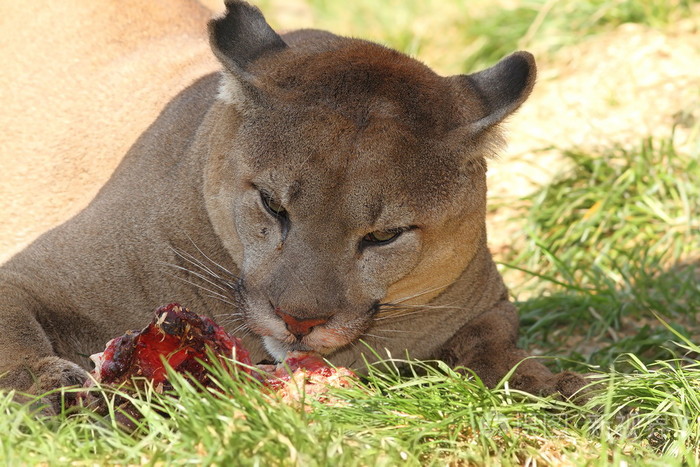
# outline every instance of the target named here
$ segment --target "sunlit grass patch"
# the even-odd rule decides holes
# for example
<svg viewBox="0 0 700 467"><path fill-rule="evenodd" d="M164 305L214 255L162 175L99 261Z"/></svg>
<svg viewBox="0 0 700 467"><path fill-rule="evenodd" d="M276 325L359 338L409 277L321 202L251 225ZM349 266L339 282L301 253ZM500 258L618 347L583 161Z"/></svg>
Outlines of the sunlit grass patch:
<svg viewBox="0 0 700 467"><path fill-rule="evenodd" d="M635 149L614 149L598 153L563 151L568 171L540 190L529 199L531 205L527 216L526 231L530 245L527 253L513 259L519 264L536 271L556 271L559 277L574 280L582 285L596 282L590 273L593 267L620 285L626 280L619 263L635 256L651 257L660 261L659 267L667 267L680 260L690 258L697 254L697 246L694 242L700 232L700 161L698 154L678 154L670 139L657 141L649 139Z"/></svg>
<svg viewBox="0 0 700 467"><path fill-rule="evenodd" d="M221 375L222 392L199 390L183 379L175 378L176 397L158 394L148 390L130 398L139 415L136 429L126 431L119 428L113 414L103 418L87 411L51 418L35 418L24 413L25 407L4 399L2 421L16 420L14 429L3 430L0 437L6 456L3 460L11 464L53 462L128 463L275 465L419 465L436 462L482 462L486 460L515 463L522 459L540 457L539 448L554 438L567 439L568 451L574 451L573 435L561 432L565 426L547 411L570 411L573 406L502 389L491 392L473 378L460 375L447 368L415 363L413 376L402 376L391 361L354 388L335 391L347 403L336 405L313 404L312 412L282 404L251 381Z"/></svg>
<svg viewBox="0 0 700 467"><path fill-rule="evenodd" d="M635 372L620 373L613 368L601 375L589 401L580 406L553 398L543 398L510 390L505 382L490 391L471 375L460 374L439 364L410 363L411 371L398 371L395 360L381 363L356 387L332 390L343 404L326 405L310 402L312 410L284 404L250 380L221 373L219 391L203 391L181 378L174 378L176 396L146 390L131 399L139 414L136 429L120 429L112 414L104 418L86 410L51 418L36 417L8 398L0 399L0 460L7 465L45 464L78 465L96 464L229 465L464 465L475 464L520 465L605 464L609 460L632 463L653 462L678 465L700 461L698 422L698 389L700 382L698 362L666 361L647 366L630 356Z"/></svg>
<svg viewBox="0 0 700 467"><path fill-rule="evenodd" d="M633 354L619 356L633 371L618 372L613 368L605 377L607 389L589 403L590 408L600 403L604 407L603 416L592 419L586 430L599 436L603 445L620 447L625 452L646 450L650 453L643 456L647 459L658 456L682 465L697 465L700 459L700 362L695 358L679 358L646 364ZM697 356L700 352L700 347L678 333L672 332L677 339L678 353L686 353Z"/></svg>
<svg viewBox="0 0 700 467"><path fill-rule="evenodd" d="M516 296L521 295L520 307L526 346L538 346L548 353L560 354L567 351L573 357L605 364L621 353L633 352L647 361L671 356L664 346L671 334L654 318L653 313L668 317L678 329L687 334L698 329L696 312L700 302L700 258L698 250L700 241L700 156L696 153L677 153L670 138L666 140L646 140L635 149L614 148L600 153L564 151L566 170L525 200L522 209L513 218L521 218L523 238L516 242L504 269L506 276L512 278Z"/></svg>

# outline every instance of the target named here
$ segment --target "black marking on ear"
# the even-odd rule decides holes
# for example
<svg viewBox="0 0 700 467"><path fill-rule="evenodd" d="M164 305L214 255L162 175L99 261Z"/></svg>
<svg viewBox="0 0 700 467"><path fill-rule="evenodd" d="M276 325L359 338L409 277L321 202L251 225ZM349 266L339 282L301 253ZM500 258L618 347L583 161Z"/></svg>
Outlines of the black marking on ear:
<svg viewBox="0 0 700 467"><path fill-rule="evenodd" d="M527 98L531 92L536 78L536 65L533 55L527 52L521 51L504 58L492 67L463 77L468 82L472 92L476 92L486 109L486 115L472 124L473 130L478 133L500 122L517 109Z"/></svg>
<svg viewBox="0 0 700 467"><path fill-rule="evenodd" d="M215 55L230 72L240 77L241 73L246 71L249 65L264 54L285 49L287 45L277 33L270 27L259 9L245 2L237 0L226 0L226 12L224 16L211 20L208 25L210 45Z"/></svg>

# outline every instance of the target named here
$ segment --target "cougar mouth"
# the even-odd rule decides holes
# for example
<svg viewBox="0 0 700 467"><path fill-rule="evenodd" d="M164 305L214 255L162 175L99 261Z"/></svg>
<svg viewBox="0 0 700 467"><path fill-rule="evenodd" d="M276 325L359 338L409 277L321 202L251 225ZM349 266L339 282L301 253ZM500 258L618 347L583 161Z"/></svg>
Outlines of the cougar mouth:
<svg viewBox="0 0 700 467"><path fill-rule="evenodd" d="M373 302L364 313L358 315L353 313L350 319L343 318L343 311L320 318L295 318L274 305L271 300L265 299L264 305L256 307L257 300L248 288L243 278L239 276L235 287L246 328L261 338L265 347L272 357L281 361L289 351L313 351L323 355L329 355L357 341L372 325L373 319L379 309L378 301Z"/></svg>
<svg viewBox="0 0 700 467"><path fill-rule="evenodd" d="M268 342L275 341L274 347L285 352L290 351L314 351L323 355L327 355L354 342L363 333L359 330L349 329L346 327L334 327L318 326L305 335L296 335L286 329L280 333L271 333L263 336L267 348Z"/></svg>
<svg viewBox="0 0 700 467"><path fill-rule="evenodd" d="M284 327L281 319L278 320L277 325L281 332L270 332L270 330L261 335L265 347L275 359L283 360L288 351L313 351L325 356L328 356L356 342L371 325L371 319L363 318L360 322L346 323L341 326L323 325L317 326L304 336L296 336Z"/></svg>

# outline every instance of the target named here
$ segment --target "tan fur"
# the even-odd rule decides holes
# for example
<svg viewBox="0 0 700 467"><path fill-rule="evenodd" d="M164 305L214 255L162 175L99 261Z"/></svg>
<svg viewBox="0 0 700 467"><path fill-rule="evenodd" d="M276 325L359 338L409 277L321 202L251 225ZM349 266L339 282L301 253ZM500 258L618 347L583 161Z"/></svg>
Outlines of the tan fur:
<svg viewBox="0 0 700 467"><path fill-rule="evenodd" d="M131 145L157 116L167 102L195 79L218 68L203 32L212 13L193 0L27 0L0 2L0 84L0 163L3 179L0 188L0 262L4 261L49 228L56 226L85 207L109 177Z"/></svg>
<svg viewBox="0 0 700 467"><path fill-rule="evenodd" d="M175 301L212 316L243 337L257 360L270 354L279 359L290 349L315 349L339 365L361 366L363 356L373 359L360 340L384 355L436 358L472 368L492 386L527 354L516 348L518 318L485 244L486 160L502 143L497 125L526 99L534 83L535 67L530 54L518 53L483 73L445 78L402 54L368 42L342 38L320 31L300 31L281 38L268 27L259 12L240 2L229 1L227 16L210 23L210 42L224 68L223 75L205 75L175 97L136 142L92 203L70 221L47 233L0 268L0 312L6 330L0 336L0 371L9 371L2 384L37 391L78 381L83 373L70 362L87 366L84 356L100 350L108 339L146 323L154 307ZM515 374L513 384L527 391L570 394L583 384L578 375L553 375L539 363L528 359ZM294 336L279 313L295 321L322 322L305 335ZM374 243L366 239L386 233L397 234L393 241ZM264 205L286 209L279 216Z"/></svg>

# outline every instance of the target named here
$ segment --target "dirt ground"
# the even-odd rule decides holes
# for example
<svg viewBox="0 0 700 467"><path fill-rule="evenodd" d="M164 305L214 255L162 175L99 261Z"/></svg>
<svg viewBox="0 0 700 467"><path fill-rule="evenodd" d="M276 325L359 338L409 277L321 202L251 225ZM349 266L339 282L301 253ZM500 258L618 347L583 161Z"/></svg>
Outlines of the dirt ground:
<svg viewBox="0 0 700 467"><path fill-rule="evenodd" d="M551 60L539 63L539 78L532 96L506 126L509 144L502 157L490 163L488 176L490 195L497 198L525 195L563 169L561 155L562 150L577 148L592 150L610 148L616 145L628 148L637 148L643 139L650 136L664 138L673 134L679 150L700 150L700 32L697 22L680 25L674 34L664 34L640 25L626 24L611 32L590 38L581 44L562 50ZM504 222L512 213L502 208L489 218L490 244L496 254L508 241L518 224Z"/></svg>
<svg viewBox="0 0 700 467"><path fill-rule="evenodd" d="M539 62L539 78L533 96L507 124L509 145L500 158L491 162L489 173L490 192L493 197L516 196L528 193L535 186L546 181L562 168L558 149L576 147L593 148L618 144L634 147L646 136L667 137L676 125L675 136L681 148L699 147L697 135L700 119L700 31L696 20L675 26L673 33L664 34L639 25L624 25L612 32L592 37L580 44L560 51L553 59ZM70 160L70 154L63 160L51 161L50 167L23 167L20 171L13 153L0 152L0 165L3 169L3 187L0 194L0 262L4 261L47 229L67 219L83 207L110 175L120 156L116 155L87 174ZM515 226L503 224L509 212L500 210L489 218L491 246L498 252L500 245L507 244ZM292 3L288 8L277 11L278 15L306 15L305 11ZM62 187L43 197L39 191L47 186ZM45 172L43 185L35 184L37 170ZM220 0L202 0L218 8Z"/></svg>
<svg viewBox="0 0 700 467"><path fill-rule="evenodd" d="M646 136L667 137L676 124L676 140L682 148L699 142L693 132L700 121L700 34L694 29L669 36L640 25L626 24L611 32L593 37L578 45L562 50L552 62L540 62L538 82L530 99L508 124L509 147L502 163L494 164L492 191L514 194L512 180L525 171L536 181L547 181L552 170L559 170L558 164L549 162L547 147L593 149L618 145L634 147ZM528 192L526 184L517 191ZM500 178L508 179L501 187Z"/></svg>

